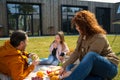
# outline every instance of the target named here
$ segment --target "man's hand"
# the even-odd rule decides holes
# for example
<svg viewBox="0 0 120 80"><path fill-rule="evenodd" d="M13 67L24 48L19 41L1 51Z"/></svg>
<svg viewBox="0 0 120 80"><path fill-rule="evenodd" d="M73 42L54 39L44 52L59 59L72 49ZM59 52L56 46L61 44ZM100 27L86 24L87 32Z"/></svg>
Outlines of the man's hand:
<svg viewBox="0 0 120 80"><path fill-rule="evenodd" d="M33 59L32 64L35 66L39 64L39 61L35 60L34 61Z"/></svg>
<svg viewBox="0 0 120 80"><path fill-rule="evenodd" d="M29 58L31 58L33 60L39 60L39 59L38 55L34 53L30 53Z"/></svg>

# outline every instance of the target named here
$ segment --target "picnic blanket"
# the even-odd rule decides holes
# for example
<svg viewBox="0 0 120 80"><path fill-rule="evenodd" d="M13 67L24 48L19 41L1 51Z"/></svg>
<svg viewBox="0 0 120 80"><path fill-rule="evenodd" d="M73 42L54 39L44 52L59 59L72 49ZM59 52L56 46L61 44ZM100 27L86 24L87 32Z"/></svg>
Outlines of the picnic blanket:
<svg viewBox="0 0 120 80"><path fill-rule="evenodd" d="M8 76L1 73L0 74L0 80L10 80L12 79Z"/></svg>

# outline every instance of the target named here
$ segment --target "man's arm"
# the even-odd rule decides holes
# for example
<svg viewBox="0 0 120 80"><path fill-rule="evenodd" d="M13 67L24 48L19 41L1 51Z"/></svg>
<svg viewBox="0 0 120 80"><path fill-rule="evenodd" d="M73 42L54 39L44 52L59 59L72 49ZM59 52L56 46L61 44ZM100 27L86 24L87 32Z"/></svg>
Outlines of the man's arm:
<svg viewBox="0 0 120 80"><path fill-rule="evenodd" d="M33 71L34 67L34 65L32 64L29 66L28 67L25 71L24 69L24 65L23 62L18 62L20 63L17 62L10 65L11 72L11 76L13 80L22 80L26 77L27 77L30 72Z"/></svg>

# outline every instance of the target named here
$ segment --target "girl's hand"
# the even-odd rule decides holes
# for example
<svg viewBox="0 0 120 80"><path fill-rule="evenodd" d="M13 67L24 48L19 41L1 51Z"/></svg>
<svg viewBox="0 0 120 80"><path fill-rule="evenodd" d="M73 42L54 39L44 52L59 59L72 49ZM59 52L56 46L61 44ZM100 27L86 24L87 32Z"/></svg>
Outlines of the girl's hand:
<svg viewBox="0 0 120 80"><path fill-rule="evenodd" d="M59 56L60 61L63 62L64 61L64 57L63 56Z"/></svg>
<svg viewBox="0 0 120 80"><path fill-rule="evenodd" d="M57 48L57 43L55 43L57 42L53 43L53 47L56 48Z"/></svg>

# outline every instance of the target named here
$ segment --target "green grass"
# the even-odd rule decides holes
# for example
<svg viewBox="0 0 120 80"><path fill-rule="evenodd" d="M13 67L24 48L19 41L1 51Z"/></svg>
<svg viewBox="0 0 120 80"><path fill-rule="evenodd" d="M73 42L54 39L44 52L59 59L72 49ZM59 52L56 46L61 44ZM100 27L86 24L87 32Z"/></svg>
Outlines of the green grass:
<svg viewBox="0 0 120 80"><path fill-rule="evenodd" d="M37 37L31 38L29 38L28 47L27 45L26 51L36 53L38 54L40 58L47 57L49 54L49 47L52 41L54 40L54 36L49 36L45 37L41 37L35 38ZM69 48L72 50L75 48L77 39L78 39L78 36L65 36L66 43L67 43ZM120 57L119 55L120 53L120 36L117 36L115 41L114 42L112 46L113 51ZM109 35L111 36L107 36L107 37L109 41L111 45L114 38L114 35ZM120 80L120 64L119 66L119 70L118 75L113 79L116 80ZM3 45L5 40L0 40L0 46Z"/></svg>

